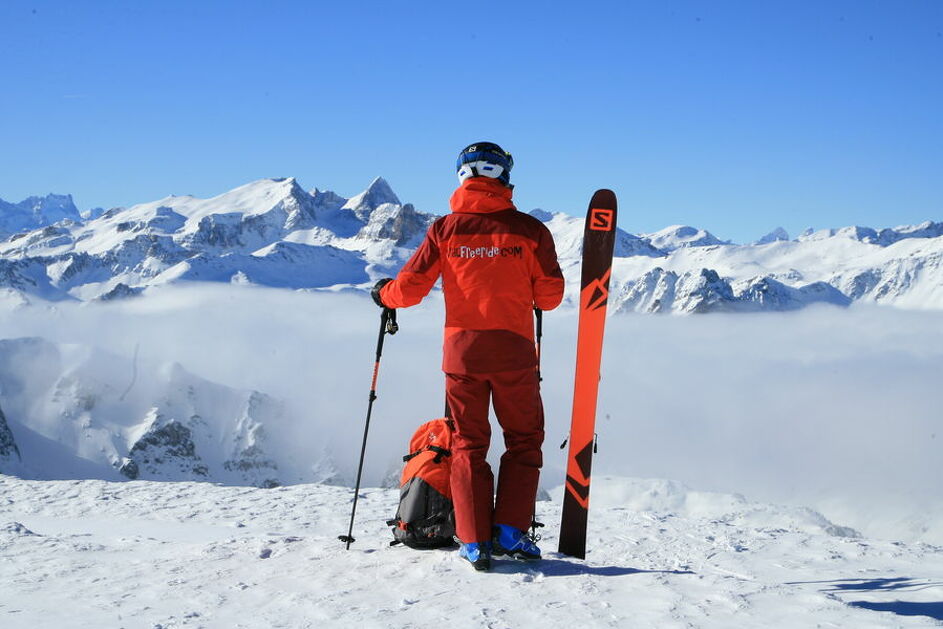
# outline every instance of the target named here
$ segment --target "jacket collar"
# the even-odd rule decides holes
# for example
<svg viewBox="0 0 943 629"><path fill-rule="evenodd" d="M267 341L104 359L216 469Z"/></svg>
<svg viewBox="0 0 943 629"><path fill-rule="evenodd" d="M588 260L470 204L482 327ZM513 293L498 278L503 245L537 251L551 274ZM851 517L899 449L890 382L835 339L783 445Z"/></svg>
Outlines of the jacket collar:
<svg viewBox="0 0 943 629"><path fill-rule="evenodd" d="M504 185L498 180L486 177L472 177L464 181L451 197L450 202L451 211L455 213L488 213L516 209L512 201L512 189Z"/></svg>

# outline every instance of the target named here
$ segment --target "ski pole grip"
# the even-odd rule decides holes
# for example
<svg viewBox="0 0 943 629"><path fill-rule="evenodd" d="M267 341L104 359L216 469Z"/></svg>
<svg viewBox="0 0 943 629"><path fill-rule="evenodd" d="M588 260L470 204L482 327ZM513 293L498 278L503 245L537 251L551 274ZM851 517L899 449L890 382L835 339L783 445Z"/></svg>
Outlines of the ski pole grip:
<svg viewBox="0 0 943 629"><path fill-rule="evenodd" d="M384 310L384 314L386 321L386 325L385 329L386 333L392 335L397 333L399 329L396 318L396 309L386 308Z"/></svg>

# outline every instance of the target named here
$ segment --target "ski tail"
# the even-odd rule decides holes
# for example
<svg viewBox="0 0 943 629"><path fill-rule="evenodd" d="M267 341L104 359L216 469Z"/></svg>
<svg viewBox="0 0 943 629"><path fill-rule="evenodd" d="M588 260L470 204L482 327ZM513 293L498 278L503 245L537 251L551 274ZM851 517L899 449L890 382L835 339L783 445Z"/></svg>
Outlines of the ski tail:
<svg viewBox="0 0 943 629"><path fill-rule="evenodd" d="M559 545L559 553L585 559L592 457L594 449L595 421L603 340L609 292L609 286L616 231L617 206L615 194L609 190L599 190L593 195L587 215L584 233L575 382L565 490Z"/></svg>

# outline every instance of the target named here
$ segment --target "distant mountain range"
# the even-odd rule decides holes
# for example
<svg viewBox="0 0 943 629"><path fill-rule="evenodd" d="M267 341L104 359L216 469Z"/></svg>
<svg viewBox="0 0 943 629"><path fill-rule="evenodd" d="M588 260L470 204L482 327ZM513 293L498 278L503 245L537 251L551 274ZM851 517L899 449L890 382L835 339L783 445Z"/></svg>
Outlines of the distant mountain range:
<svg viewBox="0 0 943 629"><path fill-rule="evenodd" d="M436 217L401 202L386 181L377 177L363 193L348 199L329 191L305 191L294 178L258 180L207 200L177 195L127 208L80 212L67 194L32 198L15 204L0 202L0 298L22 305L33 300L104 300L134 296L153 286L188 280L255 284L293 289L367 288L379 277L396 274ZM740 245L721 240L704 229L678 225L650 234L618 233L611 290L613 311L659 313L743 312L797 309L816 302L843 305L861 301L917 308L943 308L943 222L926 222L920 225L880 229L853 227L807 232L792 241L780 227L752 244ZM569 287L568 300L576 298L584 220L561 212L531 211L552 230Z"/></svg>

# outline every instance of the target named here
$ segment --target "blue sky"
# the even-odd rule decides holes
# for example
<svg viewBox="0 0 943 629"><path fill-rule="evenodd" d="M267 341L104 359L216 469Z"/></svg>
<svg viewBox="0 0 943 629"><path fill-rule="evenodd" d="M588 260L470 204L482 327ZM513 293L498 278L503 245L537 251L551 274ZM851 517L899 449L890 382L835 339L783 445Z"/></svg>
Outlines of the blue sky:
<svg viewBox="0 0 943 629"><path fill-rule="evenodd" d="M793 234L804 228L861 224L879 227L943 218L943 1L713 2L456 3L424 2L27 2L9 0L0 4L0 198L16 201L33 194L72 193L81 208L132 204L175 194L211 196L261 177L295 176L306 188L329 188L348 196L361 191L376 174L387 178L402 199L425 211L443 212L454 187L454 159L464 144L483 139L499 142L515 155L515 197L519 206L582 213L594 188L611 187L620 196L620 226L632 232L652 231L677 222L704 227L723 238L749 242L780 224Z"/></svg>

